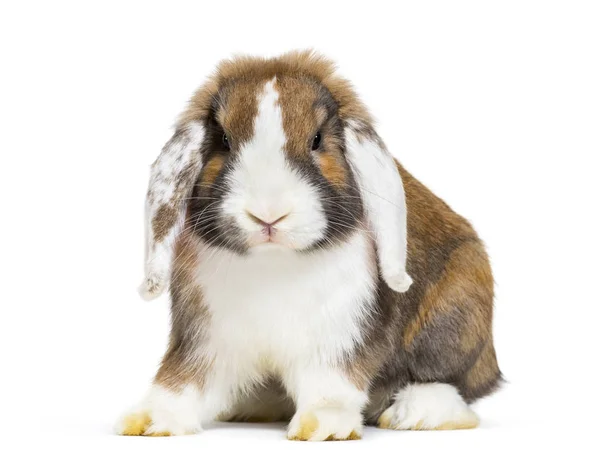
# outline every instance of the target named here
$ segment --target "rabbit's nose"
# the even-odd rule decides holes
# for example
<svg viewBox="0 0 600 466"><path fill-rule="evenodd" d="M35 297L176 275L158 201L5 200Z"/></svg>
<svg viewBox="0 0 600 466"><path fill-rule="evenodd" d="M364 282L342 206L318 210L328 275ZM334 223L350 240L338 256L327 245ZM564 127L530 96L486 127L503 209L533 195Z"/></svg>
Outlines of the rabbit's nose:
<svg viewBox="0 0 600 466"><path fill-rule="evenodd" d="M247 216L254 222L263 227L267 227L269 229L284 219L289 215L289 212L285 214L281 215L270 216L264 214L260 216L247 210L246 211Z"/></svg>

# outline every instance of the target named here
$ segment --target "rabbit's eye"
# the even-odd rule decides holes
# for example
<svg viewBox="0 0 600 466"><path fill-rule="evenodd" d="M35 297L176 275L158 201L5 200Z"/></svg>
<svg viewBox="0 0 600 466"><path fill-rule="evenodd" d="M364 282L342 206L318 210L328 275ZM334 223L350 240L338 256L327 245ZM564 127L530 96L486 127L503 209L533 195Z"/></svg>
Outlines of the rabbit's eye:
<svg viewBox="0 0 600 466"><path fill-rule="evenodd" d="M222 142L224 147L228 150L230 150L230 143L229 139L225 133L223 133L222 138Z"/></svg>
<svg viewBox="0 0 600 466"><path fill-rule="evenodd" d="M311 150L315 151L319 149L320 149L321 145L322 137L320 132L317 132L313 139L312 144Z"/></svg>

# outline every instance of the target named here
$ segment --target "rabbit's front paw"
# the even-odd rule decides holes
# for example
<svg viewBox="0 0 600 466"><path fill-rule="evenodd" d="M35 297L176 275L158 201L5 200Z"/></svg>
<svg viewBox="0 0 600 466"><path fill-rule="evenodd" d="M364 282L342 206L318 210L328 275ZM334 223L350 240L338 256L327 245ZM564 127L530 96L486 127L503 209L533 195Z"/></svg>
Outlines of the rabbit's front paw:
<svg viewBox="0 0 600 466"><path fill-rule="evenodd" d="M288 431L288 439L292 440L313 441L342 440L356 440L361 438L363 429L361 412L337 406L331 407L321 407L306 411L302 413L296 413L290 424Z"/></svg>
<svg viewBox="0 0 600 466"><path fill-rule="evenodd" d="M166 436L185 435L197 433L200 429L198 411L197 394L194 388L188 387L179 393L154 385L151 389L149 394L143 402L120 419L115 427L117 435L134 436Z"/></svg>

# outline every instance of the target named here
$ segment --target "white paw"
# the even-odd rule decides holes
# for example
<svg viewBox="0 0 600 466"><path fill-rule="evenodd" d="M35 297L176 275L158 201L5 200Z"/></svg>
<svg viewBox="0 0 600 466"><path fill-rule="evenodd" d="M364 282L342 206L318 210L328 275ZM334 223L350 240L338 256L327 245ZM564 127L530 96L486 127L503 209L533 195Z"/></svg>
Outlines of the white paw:
<svg viewBox="0 0 600 466"><path fill-rule="evenodd" d="M395 402L386 410L381 415L378 422L379 427L383 428L401 430L447 430L476 428L479 423L478 417L464 401L454 386L433 382L432 384L420 384L410 385L398 392Z"/></svg>
<svg viewBox="0 0 600 466"><path fill-rule="evenodd" d="M328 440L356 440L361 438L363 429L362 415L359 410L350 410L346 408L335 406L324 406L298 413L291 420L288 430L288 439L293 440L323 441Z"/></svg>
<svg viewBox="0 0 600 466"><path fill-rule="evenodd" d="M194 434L200 431L197 396L196 390L189 386L180 393L176 393L154 385L147 397L139 406L123 416L116 424L115 430L118 435L135 436L169 436Z"/></svg>
<svg viewBox="0 0 600 466"><path fill-rule="evenodd" d="M391 273L389 272L384 272L383 275L384 280L391 289L398 292L406 292L410 287L412 283L412 278L404 271Z"/></svg>

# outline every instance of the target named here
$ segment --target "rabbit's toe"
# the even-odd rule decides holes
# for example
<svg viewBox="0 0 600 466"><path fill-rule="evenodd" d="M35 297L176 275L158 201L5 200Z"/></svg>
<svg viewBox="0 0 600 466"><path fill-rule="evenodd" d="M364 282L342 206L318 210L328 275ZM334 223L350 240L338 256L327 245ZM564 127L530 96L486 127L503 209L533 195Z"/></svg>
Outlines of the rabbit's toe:
<svg viewBox="0 0 600 466"><path fill-rule="evenodd" d="M174 434L168 430L158 430L155 425L150 414L147 412L135 412L126 415L119 421L116 430L117 434L127 436L170 436Z"/></svg>

